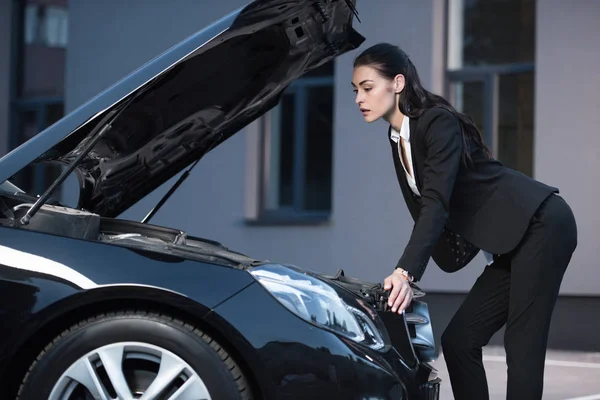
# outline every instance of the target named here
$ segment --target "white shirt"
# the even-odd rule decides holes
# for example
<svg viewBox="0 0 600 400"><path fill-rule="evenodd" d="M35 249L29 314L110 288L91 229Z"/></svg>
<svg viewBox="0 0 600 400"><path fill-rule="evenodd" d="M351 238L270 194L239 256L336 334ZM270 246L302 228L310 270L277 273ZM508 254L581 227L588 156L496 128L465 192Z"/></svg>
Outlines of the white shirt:
<svg viewBox="0 0 600 400"><path fill-rule="evenodd" d="M404 170L410 188L416 195L420 197L420 193L416 185L416 182L414 176L414 164L412 158L412 154L410 142L410 123L408 116L404 116L400 132L399 132L391 126L390 133L390 137L394 142L398 144L398 154ZM407 170L402 154L401 143L401 139L405 149L406 157L410 167L410 174ZM493 264L493 255L483 250L488 265Z"/></svg>

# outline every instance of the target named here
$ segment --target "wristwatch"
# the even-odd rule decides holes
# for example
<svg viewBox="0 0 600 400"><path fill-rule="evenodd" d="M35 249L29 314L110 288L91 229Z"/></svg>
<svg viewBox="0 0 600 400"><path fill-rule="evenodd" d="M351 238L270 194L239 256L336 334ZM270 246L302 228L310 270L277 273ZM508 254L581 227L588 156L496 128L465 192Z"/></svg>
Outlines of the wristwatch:
<svg viewBox="0 0 600 400"><path fill-rule="evenodd" d="M402 276L405 277L406 280L410 282L413 282L414 278L411 276L409 272L399 267L397 267L396 270L399 270Z"/></svg>

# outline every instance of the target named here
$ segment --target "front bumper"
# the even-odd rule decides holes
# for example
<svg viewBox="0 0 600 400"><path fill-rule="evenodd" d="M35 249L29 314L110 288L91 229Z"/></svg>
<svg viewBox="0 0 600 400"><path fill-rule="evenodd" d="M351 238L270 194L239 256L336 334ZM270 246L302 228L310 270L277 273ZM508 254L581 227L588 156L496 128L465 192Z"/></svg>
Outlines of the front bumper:
<svg viewBox="0 0 600 400"><path fill-rule="evenodd" d="M237 349L247 366L247 372L256 383L262 399L417 399L438 400L432 395L423 398L417 394L421 389L418 380L422 373L418 368L410 368L402 361L398 352L393 348L385 352L375 351L316 327L310 324L288 311L259 284L255 283L215 309L209 316L209 322L223 332L226 340ZM439 392L439 385L432 392Z"/></svg>

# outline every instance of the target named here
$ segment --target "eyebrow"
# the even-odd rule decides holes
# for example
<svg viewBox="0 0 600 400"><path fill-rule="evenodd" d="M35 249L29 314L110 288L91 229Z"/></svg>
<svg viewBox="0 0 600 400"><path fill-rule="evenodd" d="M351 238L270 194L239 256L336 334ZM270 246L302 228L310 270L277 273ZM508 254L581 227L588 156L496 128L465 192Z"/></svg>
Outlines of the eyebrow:
<svg viewBox="0 0 600 400"><path fill-rule="evenodd" d="M374 82L373 80L367 79L362 81L359 83L359 87L360 86L367 82ZM351 82L351 83L353 87L355 86L353 82Z"/></svg>

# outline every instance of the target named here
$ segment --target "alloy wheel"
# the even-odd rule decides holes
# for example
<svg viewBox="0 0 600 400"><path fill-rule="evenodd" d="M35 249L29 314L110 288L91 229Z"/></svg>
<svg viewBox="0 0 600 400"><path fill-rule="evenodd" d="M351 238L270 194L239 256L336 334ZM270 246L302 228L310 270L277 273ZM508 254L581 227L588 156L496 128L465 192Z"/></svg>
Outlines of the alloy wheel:
<svg viewBox="0 0 600 400"><path fill-rule="evenodd" d="M94 350L75 361L60 377L51 392L48 400L117 400L149 400L153 399L178 400L212 400L208 390L202 379L182 358L167 350L150 344L138 342L124 342L110 344Z"/></svg>

